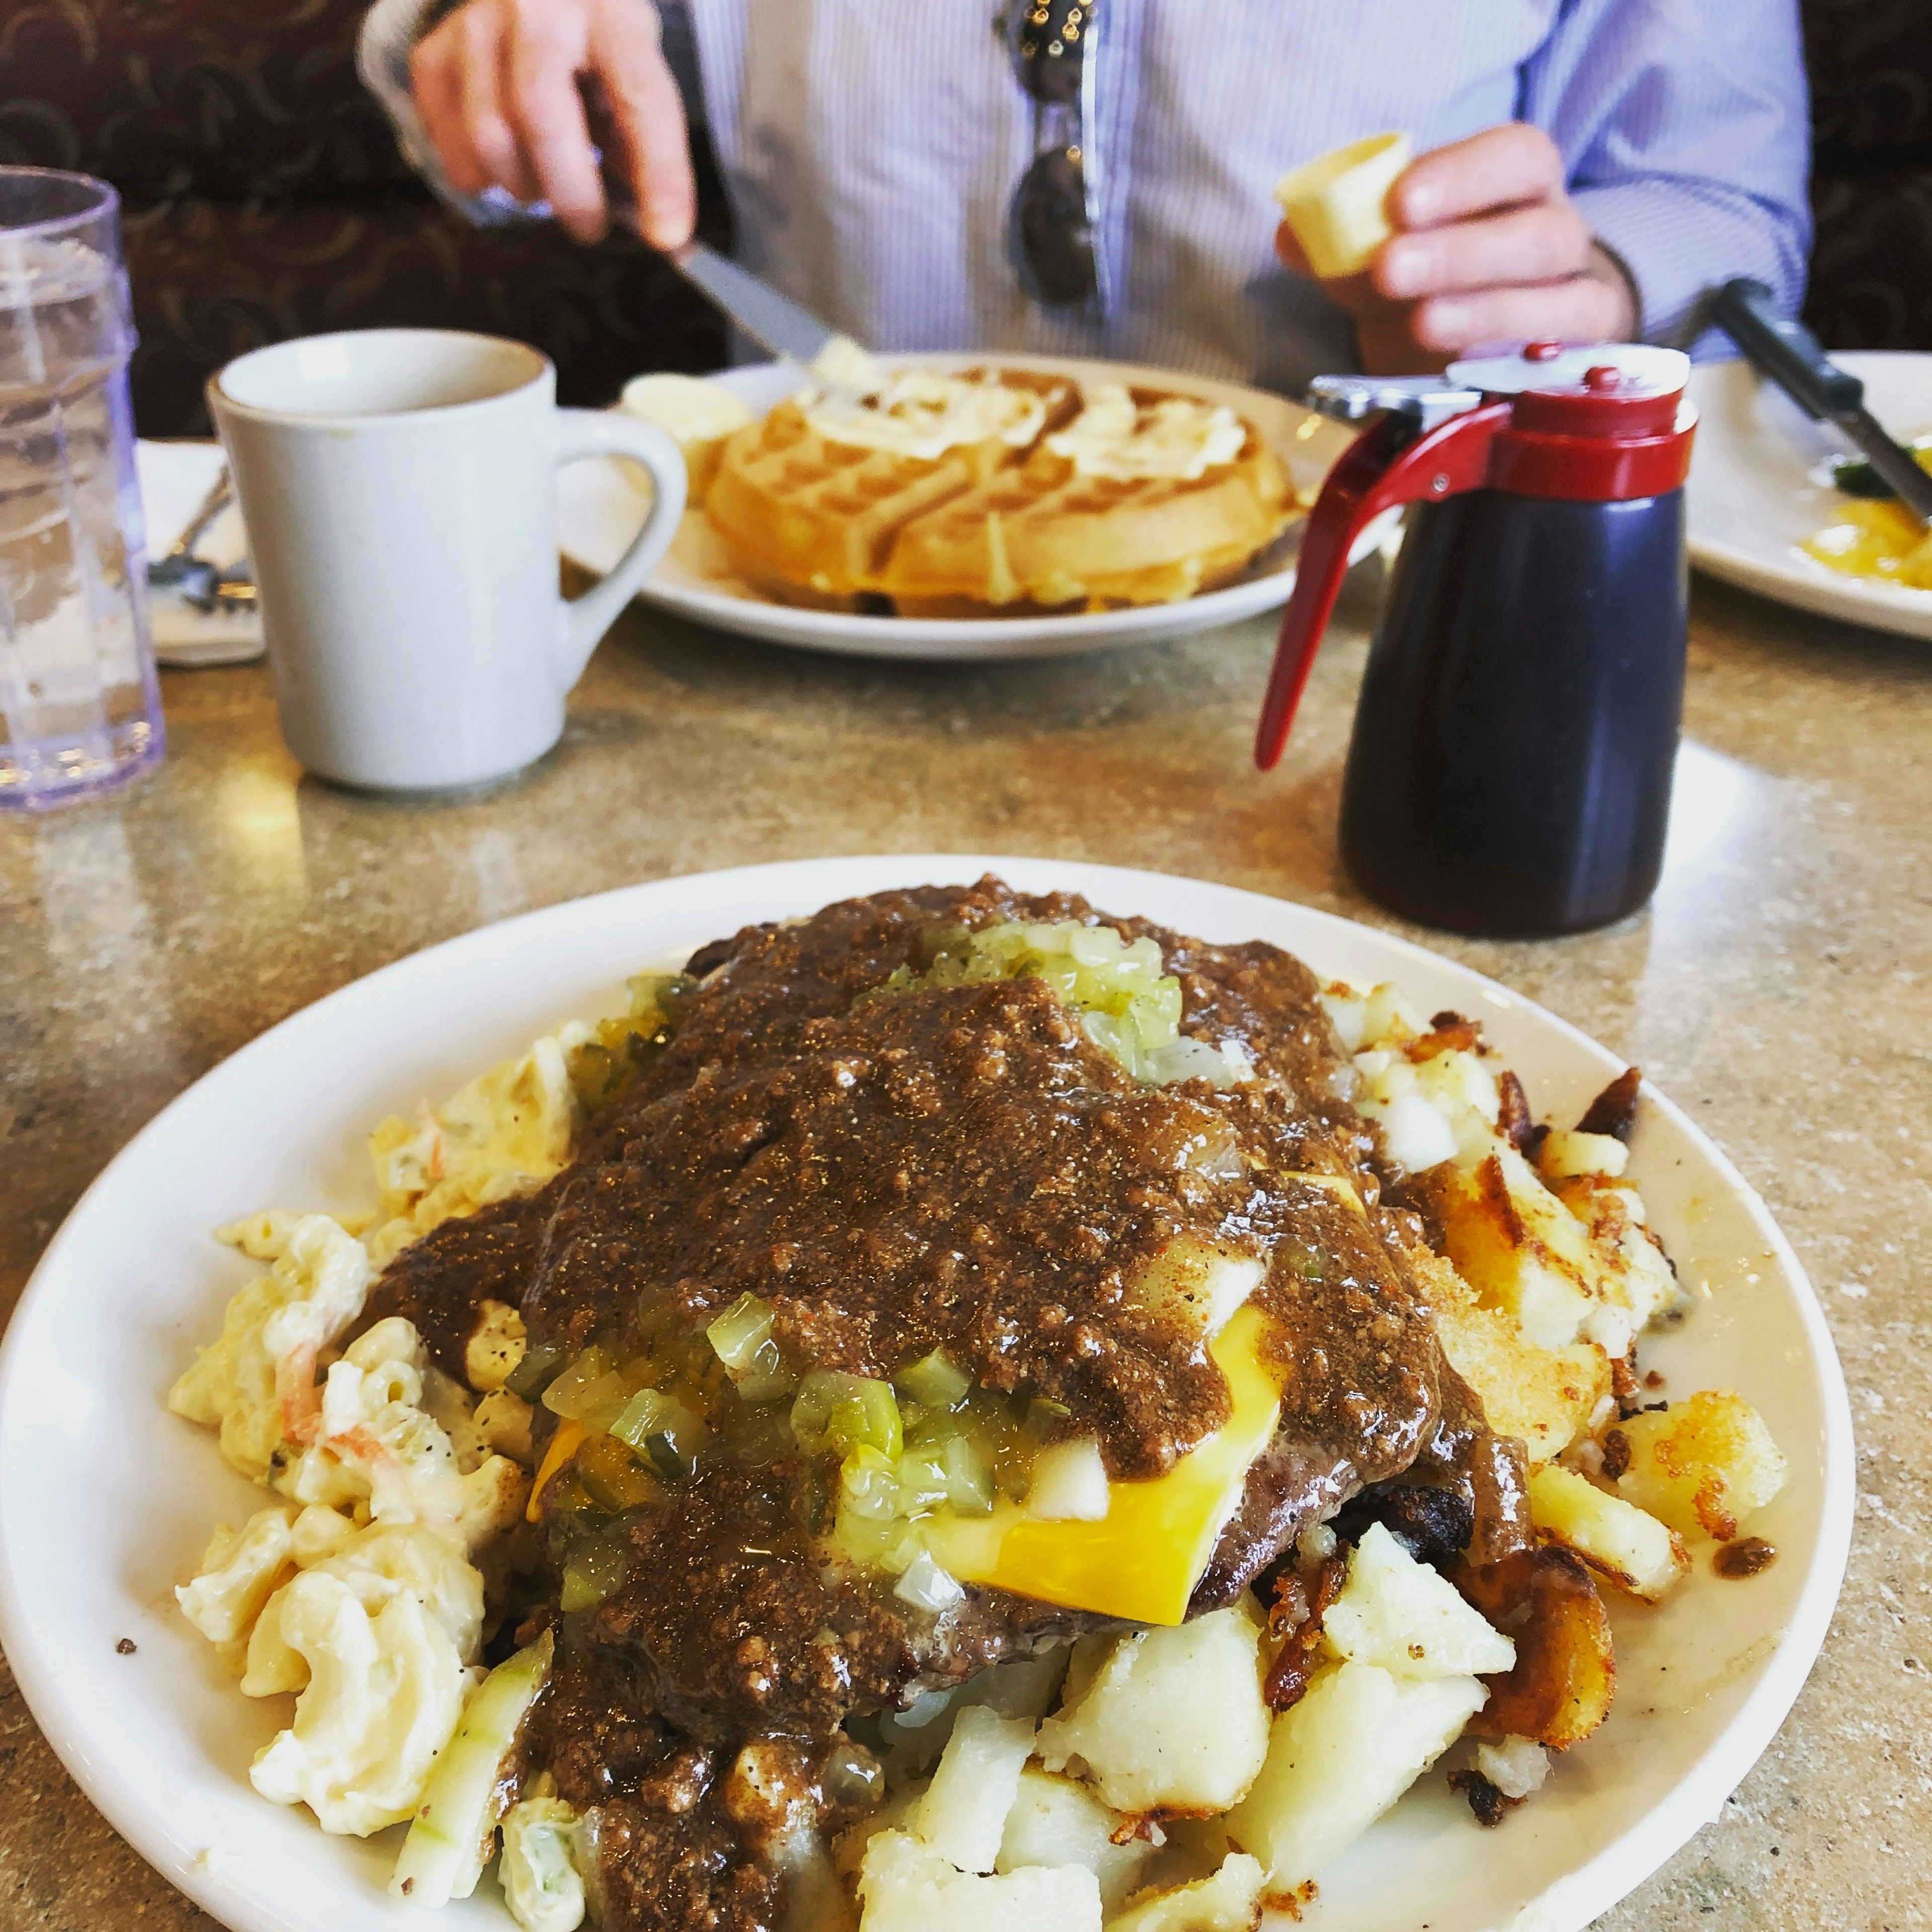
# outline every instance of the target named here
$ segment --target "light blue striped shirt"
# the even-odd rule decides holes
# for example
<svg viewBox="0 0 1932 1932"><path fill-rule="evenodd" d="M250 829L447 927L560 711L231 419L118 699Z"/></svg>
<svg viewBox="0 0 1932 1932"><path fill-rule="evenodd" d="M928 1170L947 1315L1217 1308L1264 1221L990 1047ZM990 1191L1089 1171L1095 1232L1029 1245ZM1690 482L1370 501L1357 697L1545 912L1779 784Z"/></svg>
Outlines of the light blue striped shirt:
<svg viewBox="0 0 1932 1932"><path fill-rule="evenodd" d="M1174 366L1298 392L1314 374L1354 366L1352 325L1316 283L1287 272L1274 256L1273 184L1287 169L1362 135L1401 128L1426 150L1515 118L1546 128L1564 154L1572 192L1597 236L1631 272L1648 339L1682 343L1703 290L1737 274L1756 276L1796 310L1809 244L1808 105L1796 0L1100 0L1091 122L1085 136L1111 296L1105 315L1054 314L1025 298L1006 254L1006 208L1032 154L1032 109L1013 76L988 0L686 0L709 129L732 202L739 259L856 339L880 350L987 349L1088 355ZM406 123L393 84L421 0L382 0L365 38L365 70Z"/></svg>

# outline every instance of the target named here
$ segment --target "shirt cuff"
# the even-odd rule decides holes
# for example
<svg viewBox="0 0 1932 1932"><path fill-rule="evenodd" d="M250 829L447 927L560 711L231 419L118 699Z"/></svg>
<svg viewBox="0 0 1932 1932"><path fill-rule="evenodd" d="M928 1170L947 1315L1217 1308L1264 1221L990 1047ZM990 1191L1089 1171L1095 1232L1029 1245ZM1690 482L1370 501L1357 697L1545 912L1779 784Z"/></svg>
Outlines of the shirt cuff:
<svg viewBox="0 0 1932 1932"><path fill-rule="evenodd" d="M1790 224L1780 213L1738 190L1654 177L1576 188L1572 197L1599 243L1622 264L1634 282L1639 303L1638 333L1640 339L1688 349L1699 360L1736 355L1727 337L1702 326L1705 299L1709 292L1735 276L1750 275L1769 286L1785 313L1796 314L1804 293L1803 238L1788 232Z"/></svg>

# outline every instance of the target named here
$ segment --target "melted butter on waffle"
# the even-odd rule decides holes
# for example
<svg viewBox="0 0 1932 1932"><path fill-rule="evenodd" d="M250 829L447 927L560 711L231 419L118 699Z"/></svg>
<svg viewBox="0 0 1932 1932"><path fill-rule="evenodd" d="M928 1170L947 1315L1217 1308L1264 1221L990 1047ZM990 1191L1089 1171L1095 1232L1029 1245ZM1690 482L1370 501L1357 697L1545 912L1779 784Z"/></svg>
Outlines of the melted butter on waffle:
<svg viewBox="0 0 1932 1932"><path fill-rule="evenodd" d="M1095 386L1082 412L1071 424L1046 439L1048 449L1071 463L1078 476L1126 482L1148 478L1190 482L1239 457L1246 439L1246 427L1229 407L1168 396L1143 405L1122 385Z"/></svg>
<svg viewBox="0 0 1932 1932"><path fill-rule="evenodd" d="M994 377L977 379L914 369L885 376L877 388L862 397L829 389L805 400L802 407L806 424L826 441L932 462L955 448L998 442L1019 450L1033 443L1046 422L1046 404L1033 390L1007 386Z"/></svg>

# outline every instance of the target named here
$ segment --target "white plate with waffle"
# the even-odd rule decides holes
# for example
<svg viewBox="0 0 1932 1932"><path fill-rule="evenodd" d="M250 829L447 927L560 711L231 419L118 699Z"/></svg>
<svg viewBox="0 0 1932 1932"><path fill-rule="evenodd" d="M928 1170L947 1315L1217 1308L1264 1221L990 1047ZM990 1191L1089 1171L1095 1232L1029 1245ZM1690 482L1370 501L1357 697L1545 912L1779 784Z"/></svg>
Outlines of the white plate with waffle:
<svg viewBox="0 0 1932 1932"><path fill-rule="evenodd" d="M944 661L1039 657L1175 638L1232 622L1284 604L1293 584L1298 524L1242 578L1180 601L1080 612L1022 616L917 618L814 609L774 601L739 576L718 534L701 511L688 511L668 554L639 594L644 602L714 628L800 647L852 655ZM1298 495L1310 502L1334 460L1353 440L1352 432L1280 397L1242 386L1145 367L1067 358L924 354L878 356L882 368L959 370L990 367L1072 379L1088 392L1106 383L1159 390L1226 405L1252 425L1281 458ZM610 568L643 523L649 488L616 460L591 460L564 470L559 482L560 545L569 560L600 574ZM806 377L788 364L765 364L728 370L713 379L735 393L759 416L808 385Z"/></svg>

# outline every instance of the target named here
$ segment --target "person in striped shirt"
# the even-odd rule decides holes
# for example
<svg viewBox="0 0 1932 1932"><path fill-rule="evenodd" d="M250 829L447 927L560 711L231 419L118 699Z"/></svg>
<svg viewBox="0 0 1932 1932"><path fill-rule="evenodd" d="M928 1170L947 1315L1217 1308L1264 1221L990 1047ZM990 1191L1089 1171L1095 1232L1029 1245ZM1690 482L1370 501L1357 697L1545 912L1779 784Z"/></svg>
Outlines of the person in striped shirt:
<svg viewBox="0 0 1932 1932"><path fill-rule="evenodd" d="M646 240L669 249L689 236L694 210L690 139L709 140L729 193L739 259L855 339L878 350L974 349L1090 355L1181 368L1295 392L1323 370L1434 369L1471 344L1503 339L1639 338L1722 353L1700 322L1703 291L1737 274L1756 276L1796 310L1809 243L1808 97L1796 0L1006 0L1087 32L1076 99L1044 108L1014 51L1024 20L979 0L380 0L364 27L363 65L419 166L476 218L541 204L586 241L603 233L610 212L584 98L602 102L609 176L630 194ZM1360 276L1319 283L1276 220L1270 190L1284 171L1346 142L1397 128L1413 135L1419 156L1389 198L1395 232ZM1072 218L1092 257L1092 286L1074 301L1043 298L1014 239L1016 188L1055 143L1081 164Z"/></svg>

